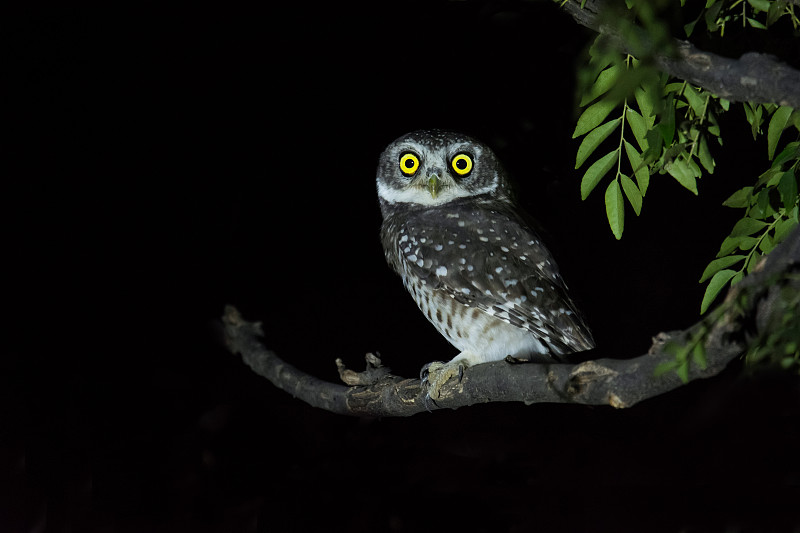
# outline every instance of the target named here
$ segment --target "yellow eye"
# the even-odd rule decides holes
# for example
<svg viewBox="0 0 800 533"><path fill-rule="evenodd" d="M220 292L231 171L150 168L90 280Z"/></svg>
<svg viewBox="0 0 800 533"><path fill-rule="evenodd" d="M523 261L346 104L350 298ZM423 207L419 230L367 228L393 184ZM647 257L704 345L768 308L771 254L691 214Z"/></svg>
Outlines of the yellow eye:
<svg viewBox="0 0 800 533"><path fill-rule="evenodd" d="M473 164L471 157L468 155L463 153L457 155L452 159L451 164L453 171L457 174L461 176L465 176L472 170Z"/></svg>
<svg viewBox="0 0 800 533"><path fill-rule="evenodd" d="M401 170L406 176L410 176L414 174L418 169L420 164L419 159L415 154L411 153L406 153L401 156L400 161L400 166Z"/></svg>

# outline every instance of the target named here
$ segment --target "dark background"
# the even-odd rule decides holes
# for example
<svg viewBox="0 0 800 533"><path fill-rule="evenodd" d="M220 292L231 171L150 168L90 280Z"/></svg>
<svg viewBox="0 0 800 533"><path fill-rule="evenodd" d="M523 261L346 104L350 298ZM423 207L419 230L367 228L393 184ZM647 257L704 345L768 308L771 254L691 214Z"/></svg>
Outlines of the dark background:
<svg viewBox="0 0 800 533"><path fill-rule="evenodd" d="M424 319L382 258L374 174L378 156L385 145L409 130L431 127L463 130L489 143L517 179L523 203L547 231L545 237L596 333L596 357L632 357L645 352L656 333L686 327L696 320L703 289L696 281L740 213L719 205L732 191L752 181L765 164L766 142L754 143L739 108L721 117L725 145L715 174L702 180L697 198L665 176L654 176L639 219L628 209L624 240L615 241L606 222L601 187L581 203L571 135L577 114L574 73L592 36L548 3L376 2L366 8L343 3L275 5L256 10L231 6L189 7L152 3L115 7L53 7L19 13L10 37L9 152L16 164L4 179L2 199L6 311L0 386L3 413L0 531L246 532L257 531L404 531L439 528L485 531L756 531L798 528L798 385L773 376L742 377L737 368L625 411L573 405L486 405L401 419L357 420L316 410L271 386L221 346L214 326L226 302L237 306L247 319L264 321L266 344L289 362L319 377L336 381L335 357L358 369L365 352L377 350L397 374L412 376L429 360L450 358L456 353Z"/></svg>

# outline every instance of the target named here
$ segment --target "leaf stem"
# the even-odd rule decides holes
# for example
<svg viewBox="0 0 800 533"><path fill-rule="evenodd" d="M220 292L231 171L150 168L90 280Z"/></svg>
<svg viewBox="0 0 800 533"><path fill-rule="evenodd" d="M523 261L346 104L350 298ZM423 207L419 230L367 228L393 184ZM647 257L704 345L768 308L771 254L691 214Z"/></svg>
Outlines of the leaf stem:
<svg viewBox="0 0 800 533"><path fill-rule="evenodd" d="M623 106L621 122L620 141L619 140L618 153L617 168L615 180L619 180L619 176L621 175L621 168L622 154L624 146L624 138L626 115L629 108L627 102L627 96L623 102ZM633 57L628 53L625 60L626 68L630 68L630 64Z"/></svg>
<svg viewBox="0 0 800 533"><path fill-rule="evenodd" d="M751 262L756 251L759 247L765 236L769 234L769 232L773 230L776 224L784 218L783 216L778 213L775 214L778 216L775 216L773 221L767 226L752 248L749 250L748 254L743 263L743 267L738 271L744 273L748 268L749 263Z"/></svg>
<svg viewBox="0 0 800 533"><path fill-rule="evenodd" d="M690 150L687 160L690 160L695 154L695 150L702 131L697 127L697 132L695 136L692 140L692 144ZM706 98L698 126L702 126L703 125L707 111L711 95L707 92Z"/></svg>
<svg viewBox="0 0 800 533"><path fill-rule="evenodd" d="M624 136L626 115L628 108L627 101L627 97L623 103L621 126L620 138L618 150L617 172L615 178L618 180L621 173L621 169L622 153L624 146Z"/></svg>

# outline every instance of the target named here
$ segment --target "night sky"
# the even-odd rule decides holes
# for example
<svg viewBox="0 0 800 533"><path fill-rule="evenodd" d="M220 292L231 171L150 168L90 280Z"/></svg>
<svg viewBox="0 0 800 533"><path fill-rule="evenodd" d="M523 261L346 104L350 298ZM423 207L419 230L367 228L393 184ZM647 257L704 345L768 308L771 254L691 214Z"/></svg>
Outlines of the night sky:
<svg viewBox="0 0 800 533"><path fill-rule="evenodd" d="M596 337L595 357L629 358L645 353L656 333L688 327L697 320L704 287L696 281L741 213L720 205L731 192L753 182L766 164L766 140L753 141L740 108L720 117L725 146L717 149L717 172L702 179L697 198L668 176L653 175L640 218L628 208L624 238L617 242L607 225L601 187L581 202L572 133L578 113L574 75L593 36L549 3L375 2L364 8L339 2L246 8L225 5L180 7L146 2L122 8L42 8L19 14L11 40L10 152L16 163L5 175L2 197L6 318L0 377L3 419L0 532L95 532L416 531L422 528L473 531L757 531L796 528L800 423L796 383L774 376L743 377L736 362L725 373L624 411L589 406L490 404L399 419L358 420L310 408L253 373L220 343L217 325L225 304L234 304L247 319L264 321L265 344L294 366L336 382L335 357L360 370L365 352L376 351L398 375L415 376L424 363L458 353L427 322L384 261L379 239L380 218L374 180L378 156L386 144L411 129L459 129L491 145L516 181L521 202L538 223Z"/></svg>

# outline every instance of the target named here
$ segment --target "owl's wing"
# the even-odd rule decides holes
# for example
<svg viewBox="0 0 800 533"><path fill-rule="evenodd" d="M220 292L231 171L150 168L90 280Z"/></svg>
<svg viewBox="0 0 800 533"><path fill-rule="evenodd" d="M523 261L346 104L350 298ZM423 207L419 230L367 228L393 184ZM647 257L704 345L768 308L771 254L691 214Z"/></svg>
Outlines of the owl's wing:
<svg viewBox="0 0 800 533"><path fill-rule="evenodd" d="M423 212L407 219L398 243L409 273L424 280L429 288L442 291L462 304L477 308L515 326L529 330L555 354L562 354L594 348L594 343L589 330L567 292L566 286L551 255L535 233L512 212L495 209L484 210L467 207L439 210L434 220L427 220L433 213Z"/></svg>

